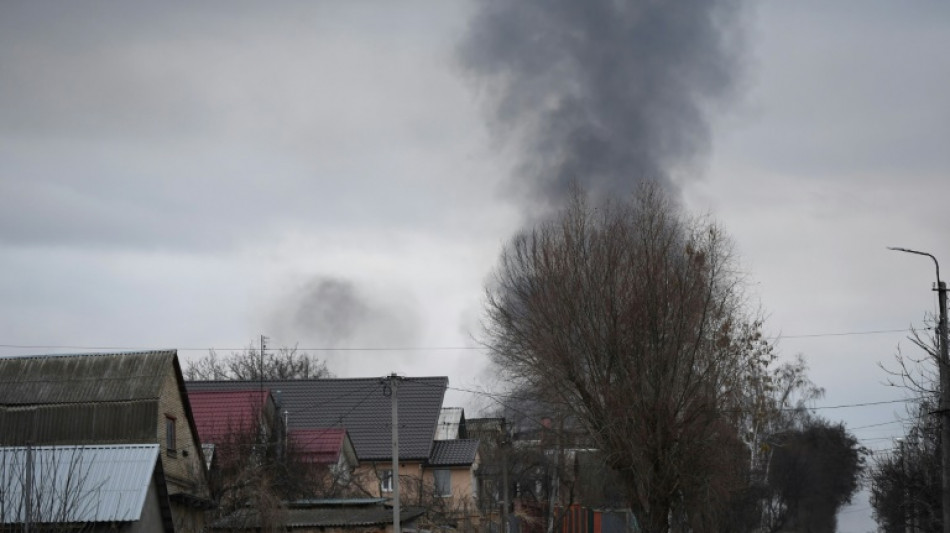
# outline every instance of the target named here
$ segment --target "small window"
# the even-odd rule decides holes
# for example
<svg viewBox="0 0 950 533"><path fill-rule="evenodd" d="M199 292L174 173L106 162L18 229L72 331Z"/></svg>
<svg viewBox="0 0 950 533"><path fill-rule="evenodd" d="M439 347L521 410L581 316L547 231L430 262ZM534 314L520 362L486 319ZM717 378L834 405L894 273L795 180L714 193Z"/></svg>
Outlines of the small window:
<svg viewBox="0 0 950 533"><path fill-rule="evenodd" d="M393 487L392 480L393 474L392 470L383 470L379 473L381 492L393 492Z"/></svg>
<svg viewBox="0 0 950 533"><path fill-rule="evenodd" d="M166 415L165 421L166 439L166 451L169 456L177 456L176 433L176 426L175 428L176 419L170 415Z"/></svg>
<svg viewBox="0 0 950 533"><path fill-rule="evenodd" d="M447 469L437 469L433 471L435 495L439 497L448 497L452 495L451 486L451 471Z"/></svg>

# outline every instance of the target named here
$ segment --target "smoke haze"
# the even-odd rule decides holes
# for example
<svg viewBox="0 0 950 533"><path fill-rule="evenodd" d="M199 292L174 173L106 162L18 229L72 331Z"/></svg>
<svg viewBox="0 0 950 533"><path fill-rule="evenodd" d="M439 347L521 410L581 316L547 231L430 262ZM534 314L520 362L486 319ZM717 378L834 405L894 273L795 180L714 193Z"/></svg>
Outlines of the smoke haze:
<svg viewBox="0 0 950 533"><path fill-rule="evenodd" d="M707 114L710 105L727 102L733 94L740 60L741 4L734 0L691 0L674 2L601 0L523 0L518 2L481 0L458 54L464 69L484 84L490 111L489 122L499 142L517 145L517 178L511 190L530 210L541 211L559 205L575 181L596 199L628 193L638 180L657 180L673 191L685 173L693 176L709 149L710 137Z"/></svg>
<svg viewBox="0 0 950 533"><path fill-rule="evenodd" d="M420 330L419 316L413 301L406 301L404 295L390 294L381 289L364 287L352 280L336 277L316 276L279 299L270 319L270 328L279 344L284 345L326 349L316 355L325 360L332 371L341 376L361 375L377 365L387 369L387 362L402 355L398 352L359 352L362 363L359 368L351 368L347 352L336 352L331 349L412 347L419 344ZM373 364L364 364L371 359Z"/></svg>

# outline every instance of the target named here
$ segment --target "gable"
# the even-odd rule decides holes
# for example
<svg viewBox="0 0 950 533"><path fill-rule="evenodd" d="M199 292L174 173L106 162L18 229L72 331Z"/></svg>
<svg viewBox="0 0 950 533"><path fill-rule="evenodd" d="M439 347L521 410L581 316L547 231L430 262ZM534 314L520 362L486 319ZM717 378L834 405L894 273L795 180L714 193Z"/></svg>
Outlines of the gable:
<svg viewBox="0 0 950 533"><path fill-rule="evenodd" d="M346 378L342 379L278 380L265 381L266 387L281 398L281 411L287 411L288 430L338 427L346 430L360 461L391 460L391 402L385 378ZM398 408L401 427L399 437L400 457L405 460L428 460L448 381L447 377L423 377L419 378L403 378L398 388ZM185 383L189 392L240 390L260 386L258 381L194 381Z"/></svg>
<svg viewBox="0 0 950 533"><path fill-rule="evenodd" d="M167 368L158 403L157 424L153 429L153 435L157 436L165 475L169 483L169 496L181 493L202 499L207 498L210 493L207 480L203 452L195 425L180 369L175 357L174 363ZM167 428L170 419L175 427L175 441L173 449L168 447Z"/></svg>

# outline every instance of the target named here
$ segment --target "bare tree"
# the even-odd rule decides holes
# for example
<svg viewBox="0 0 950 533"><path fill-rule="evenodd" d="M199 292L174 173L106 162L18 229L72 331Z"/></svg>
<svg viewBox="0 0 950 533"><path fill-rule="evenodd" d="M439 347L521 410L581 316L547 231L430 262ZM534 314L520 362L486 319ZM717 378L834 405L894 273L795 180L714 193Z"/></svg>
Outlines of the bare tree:
<svg viewBox="0 0 950 533"><path fill-rule="evenodd" d="M273 350L265 350L263 358L259 348L250 345L241 352L231 352L229 356L219 356L213 348L207 355L195 361L189 361L184 372L185 379L190 381L203 380L260 380L262 375L264 380L304 379L334 377L327 368L325 362L319 360L315 355L299 351L297 347L284 347Z"/></svg>
<svg viewBox="0 0 950 533"><path fill-rule="evenodd" d="M514 238L504 250L487 293L487 334L494 361L515 385L538 392L548 402L559 405L583 424L625 484L630 503L646 532L666 532L672 527L706 529L719 518L730 498L746 481L742 465L724 452L742 447L727 411L738 408L743 367L757 363L748 347L746 303L728 239L720 228L706 220L688 217L673 204L657 184L646 184L627 202L591 207L579 192L560 216Z"/></svg>
<svg viewBox="0 0 950 533"><path fill-rule="evenodd" d="M879 527L886 532L900 532L912 529L916 531L934 532L943 531L941 462L941 451L944 444L941 438L941 419L939 381L939 342L932 327L923 330L913 329L908 340L921 351L906 353L899 348L895 356L896 367L881 366L889 374L888 385L903 388L915 396L915 400L908 412L909 423L906 427L905 436L891 453L882 454L875 458L870 471L871 501ZM937 322L931 315L926 321L932 325Z"/></svg>

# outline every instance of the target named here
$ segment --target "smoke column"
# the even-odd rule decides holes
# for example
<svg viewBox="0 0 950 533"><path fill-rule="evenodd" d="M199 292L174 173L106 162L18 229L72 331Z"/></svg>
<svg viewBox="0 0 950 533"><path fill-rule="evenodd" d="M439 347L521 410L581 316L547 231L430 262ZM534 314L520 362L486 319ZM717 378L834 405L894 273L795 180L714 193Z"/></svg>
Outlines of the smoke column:
<svg viewBox="0 0 950 533"><path fill-rule="evenodd" d="M627 194L642 179L658 180L673 192L687 173L692 176L709 151L710 135L706 115L710 107L727 102L732 95L740 62L742 9L737 0L476 0L477 9L458 54L464 69L484 84L491 110L489 122L499 142L518 143L519 159L513 190L529 207L543 211L560 204L575 181L595 199Z"/></svg>

